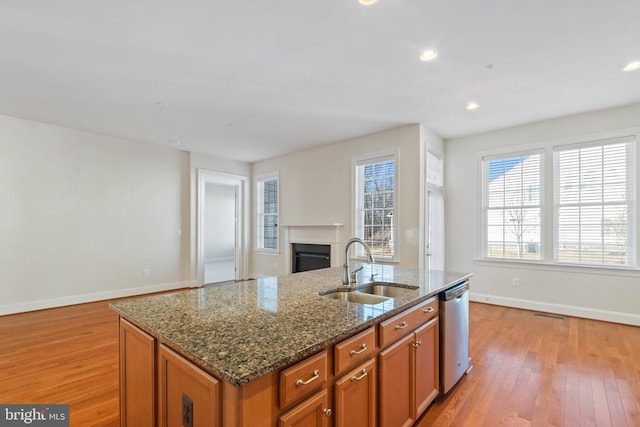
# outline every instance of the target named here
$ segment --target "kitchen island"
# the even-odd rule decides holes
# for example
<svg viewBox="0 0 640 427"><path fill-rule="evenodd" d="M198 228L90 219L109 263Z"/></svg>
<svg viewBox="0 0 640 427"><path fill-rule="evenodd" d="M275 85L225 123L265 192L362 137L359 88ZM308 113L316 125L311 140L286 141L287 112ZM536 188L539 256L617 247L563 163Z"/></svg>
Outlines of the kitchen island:
<svg viewBox="0 0 640 427"><path fill-rule="evenodd" d="M235 283L209 286L190 290L126 300L110 304L120 315L121 416L123 425L139 425L140 420L150 418L148 425L173 425L171 419L187 421L185 425L264 426L295 424L297 408L324 391L316 414L321 425L338 424L339 413L335 388L348 368L370 361L373 366L356 370L361 373L351 377L375 380L376 366L384 356L380 350L395 347L392 340L382 339L384 322L415 311L414 307L428 307L430 316L437 315L437 294L467 279L469 274L404 268L374 264L366 266L358 273L356 287L373 282L397 284L408 289L400 295L377 304L362 304L342 301L319 295L341 287L342 268L333 268ZM409 334L424 322L412 316L399 318L398 337ZM355 339L354 361L340 366L340 345ZM374 401L384 395L374 389L385 385L372 382L374 390L367 396ZM301 375L288 390L288 374ZM383 416L373 413L369 418L381 425ZM436 337L431 353L437 357L437 328L433 329ZM192 381L182 381L185 375L198 377ZM411 407L412 417L417 417L416 408Z"/></svg>

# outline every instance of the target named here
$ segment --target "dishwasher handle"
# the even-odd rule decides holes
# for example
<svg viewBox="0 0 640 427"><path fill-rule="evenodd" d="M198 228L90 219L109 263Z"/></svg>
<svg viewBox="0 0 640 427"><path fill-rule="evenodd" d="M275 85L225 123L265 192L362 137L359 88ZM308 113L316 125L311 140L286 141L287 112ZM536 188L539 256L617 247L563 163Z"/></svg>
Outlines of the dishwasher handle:
<svg viewBox="0 0 640 427"><path fill-rule="evenodd" d="M469 290L469 283L470 282L466 281L462 283L453 287L442 294L444 301L448 301L459 297Z"/></svg>

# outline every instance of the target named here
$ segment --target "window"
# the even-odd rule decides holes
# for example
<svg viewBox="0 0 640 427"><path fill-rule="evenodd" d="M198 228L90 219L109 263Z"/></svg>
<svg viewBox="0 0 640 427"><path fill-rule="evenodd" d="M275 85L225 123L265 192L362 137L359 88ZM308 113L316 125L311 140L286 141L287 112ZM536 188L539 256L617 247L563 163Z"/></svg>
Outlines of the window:
<svg viewBox="0 0 640 427"><path fill-rule="evenodd" d="M541 235L542 237L543 157L541 150L513 155L483 158L483 195L484 231L485 239L484 256L488 258L540 260L542 255Z"/></svg>
<svg viewBox="0 0 640 427"><path fill-rule="evenodd" d="M396 166L395 156L391 155L376 158L357 161L355 167L356 203L355 222L356 226L355 235L365 241L371 248L374 257L391 260L395 259L395 220ZM361 245L357 245L357 256L365 256Z"/></svg>
<svg viewBox="0 0 640 427"><path fill-rule="evenodd" d="M581 144L567 145L554 147L554 188L555 192L554 205L555 228L554 237L554 261L568 263L631 266L636 265L635 244L635 169L634 136Z"/></svg>
<svg viewBox="0 0 640 427"><path fill-rule="evenodd" d="M278 251L278 218L279 206L278 197L279 181L278 174L274 173L257 177L257 248L263 250Z"/></svg>

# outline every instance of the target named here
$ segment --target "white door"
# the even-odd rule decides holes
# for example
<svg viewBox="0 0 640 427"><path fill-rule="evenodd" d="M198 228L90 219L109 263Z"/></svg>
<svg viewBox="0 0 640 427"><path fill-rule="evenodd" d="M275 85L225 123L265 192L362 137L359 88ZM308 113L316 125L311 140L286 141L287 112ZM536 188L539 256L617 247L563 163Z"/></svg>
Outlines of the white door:
<svg viewBox="0 0 640 427"><path fill-rule="evenodd" d="M427 189L426 205L425 250L425 261L424 265L428 268L434 270L444 270L445 266L445 226L444 203L444 188L443 157L431 151L427 151L427 157L426 161L427 169L426 173Z"/></svg>

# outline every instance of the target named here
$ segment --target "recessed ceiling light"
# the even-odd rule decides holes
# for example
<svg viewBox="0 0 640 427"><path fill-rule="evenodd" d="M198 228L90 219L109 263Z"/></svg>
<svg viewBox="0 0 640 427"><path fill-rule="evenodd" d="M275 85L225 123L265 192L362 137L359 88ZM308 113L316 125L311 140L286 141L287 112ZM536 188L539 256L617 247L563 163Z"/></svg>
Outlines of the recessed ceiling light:
<svg viewBox="0 0 640 427"><path fill-rule="evenodd" d="M376 2L378 0L358 0L359 2L360 3L364 5L370 5Z"/></svg>
<svg viewBox="0 0 640 427"><path fill-rule="evenodd" d="M470 102L466 105L466 109L471 111L476 110L480 107L480 104L474 101L475 102Z"/></svg>
<svg viewBox="0 0 640 427"><path fill-rule="evenodd" d="M421 53L420 58L423 61L430 61L434 59L438 56L438 53L434 50L426 50Z"/></svg>
<svg viewBox="0 0 640 427"><path fill-rule="evenodd" d="M636 61L634 62L629 63L622 69L625 71L631 71L640 69L640 61Z"/></svg>

